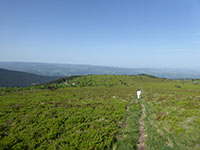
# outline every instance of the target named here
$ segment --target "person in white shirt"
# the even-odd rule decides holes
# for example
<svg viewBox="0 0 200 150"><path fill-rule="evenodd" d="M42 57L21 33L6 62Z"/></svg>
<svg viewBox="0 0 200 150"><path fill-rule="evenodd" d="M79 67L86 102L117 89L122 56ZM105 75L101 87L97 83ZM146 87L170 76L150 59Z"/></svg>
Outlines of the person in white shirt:
<svg viewBox="0 0 200 150"><path fill-rule="evenodd" d="M142 93L140 89L138 89L137 92L137 99L140 99L141 97L141 93Z"/></svg>

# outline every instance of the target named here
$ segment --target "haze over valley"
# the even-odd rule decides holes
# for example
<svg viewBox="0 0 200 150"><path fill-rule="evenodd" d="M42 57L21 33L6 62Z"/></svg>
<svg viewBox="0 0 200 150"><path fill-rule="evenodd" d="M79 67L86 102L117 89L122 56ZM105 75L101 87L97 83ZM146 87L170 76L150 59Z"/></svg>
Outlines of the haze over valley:
<svg viewBox="0 0 200 150"><path fill-rule="evenodd" d="M200 72L197 67L197 69L182 69L158 68L126 68L102 66L88 65L65 64L45 63L24 62L0 62L0 68L8 69L10 70L21 71L35 74L45 76L60 76L62 77L76 75L100 74L104 74L125 75L134 75L143 74L152 75L158 77L172 79L187 79L200 78Z"/></svg>

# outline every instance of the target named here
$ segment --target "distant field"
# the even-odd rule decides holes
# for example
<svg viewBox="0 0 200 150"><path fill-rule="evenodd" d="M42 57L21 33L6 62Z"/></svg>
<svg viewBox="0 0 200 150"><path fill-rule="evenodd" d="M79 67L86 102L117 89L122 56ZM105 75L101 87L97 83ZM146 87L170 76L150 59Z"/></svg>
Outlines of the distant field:
<svg viewBox="0 0 200 150"><path fill-rule="evenodd" d="M117 150L137 149L137 144L139 137L139 119L141 115L141 104L144 104L146 108L145 129L145 146L147 150L154 150L185 149L189 150L192 149L196 150L200 149L200 95L200 82L196 80L192 81L177 81L162 79L146 76L125 76L103 75L93 75L89 76L84 76L59 80L55 83L21 89L17 88L1 88L0 97L0 149L72 149L119 149ZM136 89L142 88L143 96L139 103L136 99Z"/></svg>

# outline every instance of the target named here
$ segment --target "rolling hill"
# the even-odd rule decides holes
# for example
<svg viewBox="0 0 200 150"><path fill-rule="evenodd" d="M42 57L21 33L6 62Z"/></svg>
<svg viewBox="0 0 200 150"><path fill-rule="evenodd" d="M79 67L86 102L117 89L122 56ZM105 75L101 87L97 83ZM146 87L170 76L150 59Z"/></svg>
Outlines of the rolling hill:
<svg viewBox="0 0 200 150"><path fill-rule="evenodd" d="M67 76L78 75L99 74L104 74L125 75L130 75L147 74L163 78L177 79L180 78L200 78L200 71L195 70L181 69L169 69L163 68L165 69L145 68L129 68L109 67L104 66L84 65L66 64L62 64L42 63L22 62L0 62L0 68L1 68L18 71L22 71L44 76Z"/></svg>
<svg viewBox="0 0 200 150"><path fill-rule="evenodd" d="M3 69L0 68L0 87L14 87L16 86L21 87L25 87L30 86L35 84L39 84L55 80L59 78L60 77L46 76L41 76L30 73L23 72L17 71L15 71Z"/></svg>
<svg viewBox="0 0 200 150"><path fill-rule="evenodd" d="M200 88L200 80L174 80L162 79L144 75L133 76L111 75L88 75L86 76L79 76L67 78L43 85L25 88L18 90L12 89L0 88L0 149L18 149L22 150L29 149L81 149L94 150L92 149L105 150L139 150L138 143L143 134L144 140L141 144L145 146L146 150L199 150L200 128L200 98L199 94ZM136 99L136 92L139 87L142 91L142 99ZM141 124L144 130L141 133Z"/></svg>

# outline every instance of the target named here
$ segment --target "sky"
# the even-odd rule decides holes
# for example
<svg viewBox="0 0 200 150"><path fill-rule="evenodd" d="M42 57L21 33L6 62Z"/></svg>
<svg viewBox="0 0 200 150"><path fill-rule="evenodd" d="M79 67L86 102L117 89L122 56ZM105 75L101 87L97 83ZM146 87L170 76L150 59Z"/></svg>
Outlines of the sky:
<svg viewBox="0 0 200 150"><path fill-rule="evenodd" d="M84 64L121 67L144 68L185 68L194 69L200 67L200 1L198 0L0 0L0 61L46 62L51 63L76 64Z"/></svg>

